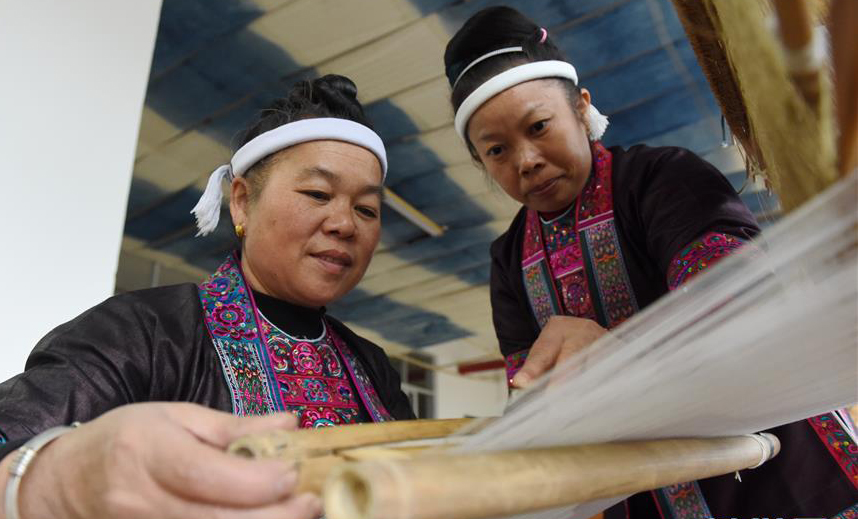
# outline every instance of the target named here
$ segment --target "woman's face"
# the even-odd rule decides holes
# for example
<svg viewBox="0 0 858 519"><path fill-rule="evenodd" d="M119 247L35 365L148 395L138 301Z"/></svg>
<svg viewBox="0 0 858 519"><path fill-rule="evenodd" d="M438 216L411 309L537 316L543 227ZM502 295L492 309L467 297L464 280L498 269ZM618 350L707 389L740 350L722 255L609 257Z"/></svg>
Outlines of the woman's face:
<svg viewBox="0 0 858 519"><path fill-rule="evenodd" d="M270 165L264 187L253 202L248 199L248 181L240 176L233 181L230 208L234 223L243 225L245 232L242 247L242 267L246 278L254 289L277 298L308 307L320 307L338 299L352 289L364 275L380 237L380 209L382 197L382 171L376 156L365 148L339 141L326 140L303 143L279 152Z"/></svg>
<svg viewBox="0 0 858 519"><path fill-rule="evenodd" d="M564 87L560 81L553 79L540 79L519 84L500 93L481 106L472 116L467 129L469 138L487 172L510 196L529 208L544 212L558 211L568 206L581 191L590 173L592 160L587 131L579 114L584 114L589 104L589 92L583 89L577 106L574 112Z"/></svg>

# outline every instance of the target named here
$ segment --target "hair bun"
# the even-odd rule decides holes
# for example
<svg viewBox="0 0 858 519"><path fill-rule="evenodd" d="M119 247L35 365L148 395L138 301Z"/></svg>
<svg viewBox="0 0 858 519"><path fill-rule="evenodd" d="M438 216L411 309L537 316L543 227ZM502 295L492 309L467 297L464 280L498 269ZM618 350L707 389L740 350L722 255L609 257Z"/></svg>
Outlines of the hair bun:
<svg viewBox="0 0 858 519"><path fill-rule="evenodd" d="M449 41L444 53L445 73L452 88L451 101L455 112L469 94L490 78L512 67L526 63L550 60L567 61L563 53L552 40L551 36L536 23L515 9L504 6L494 6L480 10L468 19ZM522 52L504 53L495 55L483 60L468 68L473 62L491 52L510 47L520 47Z"/></svg>
<svg viewBox="0 0 858 519"><path fill-rule="evenodd" d="M261 112L256 120L245 132L240 141L240 146L264 132L300 119L320 117L331 117L351 120L372 128L364 113L361 105L357 99L357 86L349 78L339 75L329 74L312 80L302 80L295 83L284 98L275 100L269 107Z"/></svg>
<svg viewBox="0 0 858 519"><path fill-rule="evenodd" d="M460 71L473 60L491 51L506 47L518 46L534 38L534 34L539 34L539 26L511 7L501 6L496 6L482 9L469 18L450 40L445 50L444 59L448 79L451 85Z"/></svg>
<svg viewBox="0 0 858 519"><path fill-rule="evenodd" d="M297 110L311 102L313 95L313 88L311 82L306 80L302 80L295 83L284 98L278 99L273 102L272 108L288 112Z"/></svg>
<svg viewBox="0 0 858 519"><path fill-rule="evenodd" d="M304 80L297 82L289 92L286 98L275 101L274 107L282 109L292 109L310 104L321 105L328 107L357 103L357 88L353 81L343 75L329 74L312 80Z"/></svg>
<svg viewBox="0 0 858 519"><path fill-rule="evenodd" d="M357 100L357 88L353 81L344 76L333 74L328 74L313 80L312 84L313 88L316 92L327 96L346 99L353 102Z"/></svg>

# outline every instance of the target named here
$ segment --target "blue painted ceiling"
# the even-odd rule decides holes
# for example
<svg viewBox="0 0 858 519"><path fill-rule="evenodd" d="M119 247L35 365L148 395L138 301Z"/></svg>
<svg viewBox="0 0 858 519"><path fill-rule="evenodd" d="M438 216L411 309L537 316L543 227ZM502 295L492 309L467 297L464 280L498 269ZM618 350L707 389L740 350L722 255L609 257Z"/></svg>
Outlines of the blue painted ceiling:
<svg viewBox="0 0 858 519"><path fill-rule="evenodd" d="M383 211L383 240L376 258L360 287L330 308L333 314L359 327L388 348L417 348L456 339L472 344L475 357L494 351L487 292L490 242L503 230L517 208L473 166L452 131L452 115L446 105L447 86L443 76L442 55L445 42L474 11L500 2L481 0L164 0L152 65L126 221L123 258L144 257L177 267L189 280L215 268L235 243L226 212L216 233L196 239L190 212L211 169L228 159L235 137L255 113L299 79L336 71L355 78L368 113L388 147L390 167L388 187L447 230L443 236L432 238L390 208ZM744 172L732 146L722 150L720 113L669 0L516 0L507 2L546 27L579 71L581 85L590 89L595 103L612 121L605 138L607 144L629 145L641 142L685 146L714 161L738 188L744 183ZM742 196L756 212L767 213L776 203L753 189ZM120 265L120 289L146 285L149 281Z"/></svg>

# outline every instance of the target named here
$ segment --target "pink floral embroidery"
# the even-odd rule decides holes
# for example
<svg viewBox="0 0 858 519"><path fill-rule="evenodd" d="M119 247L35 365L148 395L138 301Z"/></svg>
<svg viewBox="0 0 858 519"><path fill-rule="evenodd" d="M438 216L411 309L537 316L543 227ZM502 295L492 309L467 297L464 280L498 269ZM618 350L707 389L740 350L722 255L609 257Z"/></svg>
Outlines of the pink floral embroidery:
<svg viewBox="0 0 858 519"><path fill-rule="evenodd" d="M609 328L617 326L636 312L638 308L630 280L627 274L614 221L612 191L612 155L599 143L593 143L594 173L585 186L572 210L546 223L541 222L536 211L528 211L525 224L525 236L522 252L522 265L525 288L535 317L541 328L545 325L552 314L565 314L595 320Z"/></svg>
<svg viewBox="0 0 858 519"><path fill-rule="evenodd" d="M708 232L692 242L678 252L670 263L666 277L669 290L674 290L702 271L734 252L744 245L744 241L728 234L716 232Z"/></svg>
<svg viewBox="0 0 858 519"><path fill-rule="evenodd" d="M833 416L832 412L807 419L809 423L829 452L854 486L858 489L858 447L850 435Z"/></svg>
<svg viewBox="0 0 858 519"><path fill-rule="evenodd" d="M507 379L509 387L512 387L512 379L521 368L526 360L529 349L525 349L515 353L508 355L505 359Z"/></svg>
<svg viewBox="0 0 858 519"><path fill-rule="evenodd" d="M263 319L258 324L256 310L245 286L237 257L232 254L210 278L199 285L199 294L207 326L222 366L224 375L231 394L234 414L241 416L266 414L286 410L297 414L301 427L315 427L357 422L360 415L360 397L374 422L392 419L383 405L361 363L327 323L325 336L317 341L310 341L293 339Z"/></svg>

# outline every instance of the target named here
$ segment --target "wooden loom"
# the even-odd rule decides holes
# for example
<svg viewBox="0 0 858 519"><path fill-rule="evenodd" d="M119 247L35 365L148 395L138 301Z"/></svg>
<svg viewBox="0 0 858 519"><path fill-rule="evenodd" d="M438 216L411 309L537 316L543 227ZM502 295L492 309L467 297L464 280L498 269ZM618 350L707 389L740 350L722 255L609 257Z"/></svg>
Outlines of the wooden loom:
<svg viewBox="0 0 858 519"><path fill-rule="evenodd" d="M281 459L297 466L300 474L297 492L325 493L326 516L332 519L429 519L442 518L469 519L505 515L626 494L732 472L760 465L778 453L781 444L772 434L702 439L675 439L518 450L466 455L447 453L434 442L454 446L463 438L449 435L478 422L470 419L454 419L361 424L314 430L303 430L248 436L230 446L230 452L253 458ZM417 456L428 448L434 448L432 456ZM420 492L408 492L417 481Z"/></svg>
<svg viewBox="0 0 858 519"><path fill-rule="evenodd" d="M737 471L760 464L778 453L779 443L772 435L701 439L670 439L470 454L452 452L468 435L450 436L463 428L473 433L490 423L462 419L369 424L251 436L232 444L231 451L244 456L282 459L299 466L299 490L324 494L327 516L332 519L397 518L410 519L491 517L525 512L630 493ZM673 0L691 42L736 137L748 156L749 171L763 171L789 212L855 168L855 106L840 102L837 116L842 132L836 138L833 126L831 86L824 67L803 66L790 68L784 55L806 49L812 40L811 12L801 0L776 0L773 6L780 19L785 54L776 38L761 27L771 4L744 0ZM837 89L854 88L855 60L841 57L843 76L853 80L838 80ZM759 49L764 59L751 59L748 49Z"/></svg>

